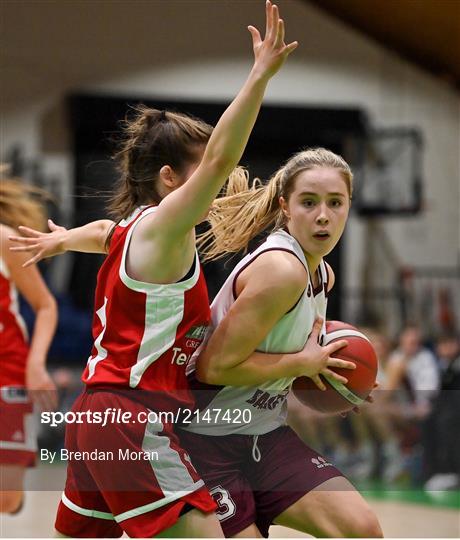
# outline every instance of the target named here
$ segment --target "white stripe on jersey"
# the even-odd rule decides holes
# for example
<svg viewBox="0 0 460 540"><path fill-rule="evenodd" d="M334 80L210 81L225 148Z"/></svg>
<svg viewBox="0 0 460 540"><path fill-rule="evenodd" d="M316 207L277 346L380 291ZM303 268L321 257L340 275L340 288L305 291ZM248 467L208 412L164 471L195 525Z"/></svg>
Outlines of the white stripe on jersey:
<svg viewBox="0 0 460 540"><path fill-rule="evenodd" d="M165 497L169 499L179 492L188 493L200 488L205 484L201 479L195 482L187 467L183 462L179 453L175 449L171 448L171 437L159 435L163 430L165 426L160 422L155 423L149 422L146 427L144 438L142 444L142 450L148 454L153 455L157 452L159 460L149 460L155 475L155 478Z"/></svg>
<svg viewBox="0 0 460 540"><path fill-rule="evenodd" d="M145 210L138 220L131 228L126 236L123 251L119 272L120 279L129 289L146 294L144 333L140 345L136 365L131 368L130 375L130 387L135 388L139 383L146 370L159 358L174 345L178 328L183 318L185 306L185 292L195 286L199 278L200 272L200 266L197 252L195 250L194 272L192 276L185 280L169 284L157 284L138 281L129 276L126 269L127 252L134 229L144 217L150 215L156 211L157 207L151 207ZM139 211L128 218L125 223L125 227L139 216Z"/></svg>
<svg viewBox="0 0 460 540"><path fill-rule="evenodd" d="M136 365L131 368L130 375L130 387L134 388L138 385L144 373L148 368L152 364L174 345L178 326L182 320L185 306L184 295L167 297L157 297L156 294L147 294L145 309L145 317L144 332L138 353Z"/></svg>
<svg viewBox="0 0 460 540"><path fill-rule="evenodd" d="M103 347L101 343L105 333L106 327L106 308L108 299L104 296L104 304L96 313L100 320L102 325L102 330L97 338L94 343L94 347L96 348L98 354L94 358L90 357L88 360L88 375L87 380L91 379L95 372L96 366L99 362L107 357L107 350Z"/></svg>
<svg viewBox="0 0 460 540"><path fill-rule="evenodd" d="M17 325L20 329L26 342L30 341L29 340L28 331L25 322L20 313L19 307L18 294L16 287L10 278L10 273L8 268L5 262L1 256L0 259L0 273L8 280L9 284L10 303L9 310L10 312L15 318Z"/></svg>

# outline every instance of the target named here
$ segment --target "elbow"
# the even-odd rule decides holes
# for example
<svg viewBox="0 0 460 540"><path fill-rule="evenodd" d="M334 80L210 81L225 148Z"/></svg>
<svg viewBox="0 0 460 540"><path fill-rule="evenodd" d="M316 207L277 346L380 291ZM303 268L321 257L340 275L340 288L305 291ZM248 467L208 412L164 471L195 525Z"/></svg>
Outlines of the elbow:
<svg viewBox="0 0 460 540"><path fill-rule="evenodd" d="M40 305L36 306L35 310L36 316L41 315L46 317L47 321L55 325L57 324L58 314L58 305L53 295L50 292L42 301Z"/></svg>
<svg viewBox="0 0 460 540"><path fill-rule="evenodd" d="M58 305L56 300L55 297L50 294L47 302L46 309L47 309L49 314L55 319L57 319L58 315Z"/></svg>
<svg viewBox="0 0 460 540"><path fill-rule="evenodd" d="M196 373L196 379L201 383L203 383L213 385L219 384L219 379L218 375L215 370L206 369L198 367L197 366Z"/></svg>
<svg viewBox="0 0 460 540"><path fill-rule="evenodd" d="M215 366L211 367L203 362L197 362L196 369L196 378L199 382L211 385L221 385L226 384L223 372Z"/></svg>

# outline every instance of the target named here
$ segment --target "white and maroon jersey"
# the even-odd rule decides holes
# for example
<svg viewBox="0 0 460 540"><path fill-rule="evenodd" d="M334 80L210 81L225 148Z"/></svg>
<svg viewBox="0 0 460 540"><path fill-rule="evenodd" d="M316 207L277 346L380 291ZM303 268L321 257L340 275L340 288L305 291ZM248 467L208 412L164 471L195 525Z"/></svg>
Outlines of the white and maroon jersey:
<svg viewBox="0 0 460 540"><path fill-rule="evenodd" d="M210 310L206 284L196 251L193 268L183 280L170 284L157 284L141 282L129 277L126 268L127 252L133 231L140 220L156 211L156 207L144 207L138 209L128 218L117 225L113 234L108 255L98 273L95 297L95 313L93 321L93 331L94 345L81 380L89 387L106 386L140 390L152 401L152 408L161 411L175 411L181 406L191 407L193 402L185 372L187 362L203 340L210 323Z"/></svg>
<svg viewBox="0 0 460 540"><path fill-rule="evenodd" d="M19 312L17 290L14 284L10 279L9 271L4 260L0 256L0 386L25 386L25 372L28 352L29 352L27 331L26 326Z"/></svg>
<svg viewBox="0 0 460 540"><path fill-rule="evenodd" d="M183 427L188 431L209 435L224 435L233 433L255 435L267 433L285 424L287 412L286 398L294 378L285 378L267 382L256 387L250 386L240 387L203 385L194 379L194 365L200 351L197 351L187 369L194 391L199 414L194 415L191 423ZM268 251L277 250L291 252L303 263L309 277L308 284L296 305L278 321L266 337L257 347L257 351L268 353L284 353L297 352L303 348L311 332L315 319L319 316L326 320L328 273L326 265L322 260L318 268L318 287L314 288L302 248L292 236L283 230L278 230L270 235L260 247L242 259L232 272L220 290L211 306L212 324L214 329L225 316L236 298L235 287L236 280L242 271L260 255ZM321 334L325 335L325 322Z"/></svg>

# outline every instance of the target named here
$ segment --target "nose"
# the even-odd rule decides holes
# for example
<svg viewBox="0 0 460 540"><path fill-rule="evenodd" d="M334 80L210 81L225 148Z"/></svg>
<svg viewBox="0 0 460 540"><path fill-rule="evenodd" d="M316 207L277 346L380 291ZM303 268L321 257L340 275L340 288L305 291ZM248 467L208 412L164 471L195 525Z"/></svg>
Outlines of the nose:
<svg viewBox="0 0 460 540"><path fill-rule="evenodd" d="M327 209L327 205L326 204L322 204L318 207L319 211L316 220L317 224L322 225L327 225L329 221Z"/></svg>

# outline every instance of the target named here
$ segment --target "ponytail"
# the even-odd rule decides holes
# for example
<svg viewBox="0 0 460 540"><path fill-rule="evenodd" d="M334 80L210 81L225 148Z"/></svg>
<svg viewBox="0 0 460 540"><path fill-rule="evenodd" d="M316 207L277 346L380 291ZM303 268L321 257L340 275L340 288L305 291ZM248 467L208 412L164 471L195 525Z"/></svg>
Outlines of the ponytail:
<svg viewBox="0 0 460 540"><path fill-rule="evenodd" d="M272 225L278 222L281 211L279 201L281 181L283 170L278 171L265 186L259 179L255 179L250 188L248 171L238 166L231 174L223 196L215 200L207 219L211 225L211 229L198 237L197 244L201 250L205 261L219 259L227 253L232 253L247 249L250 240Z"/></svg>
<svg viewBox="0 0 460 540"><path fill-rule="evenodd" d="M168 111L153 109L140 105L135 110L134 118L124 121L122 141L114 157L120 176L117 186L108 206L109 214L117 221L126 218L139 206L149 204L158 204L162 201L157 189L157 177L162 166L168 165L178 173L182 173L190 163L197 159L198 149L207 144L213 128L200 120L187 115Z"/></svg>

